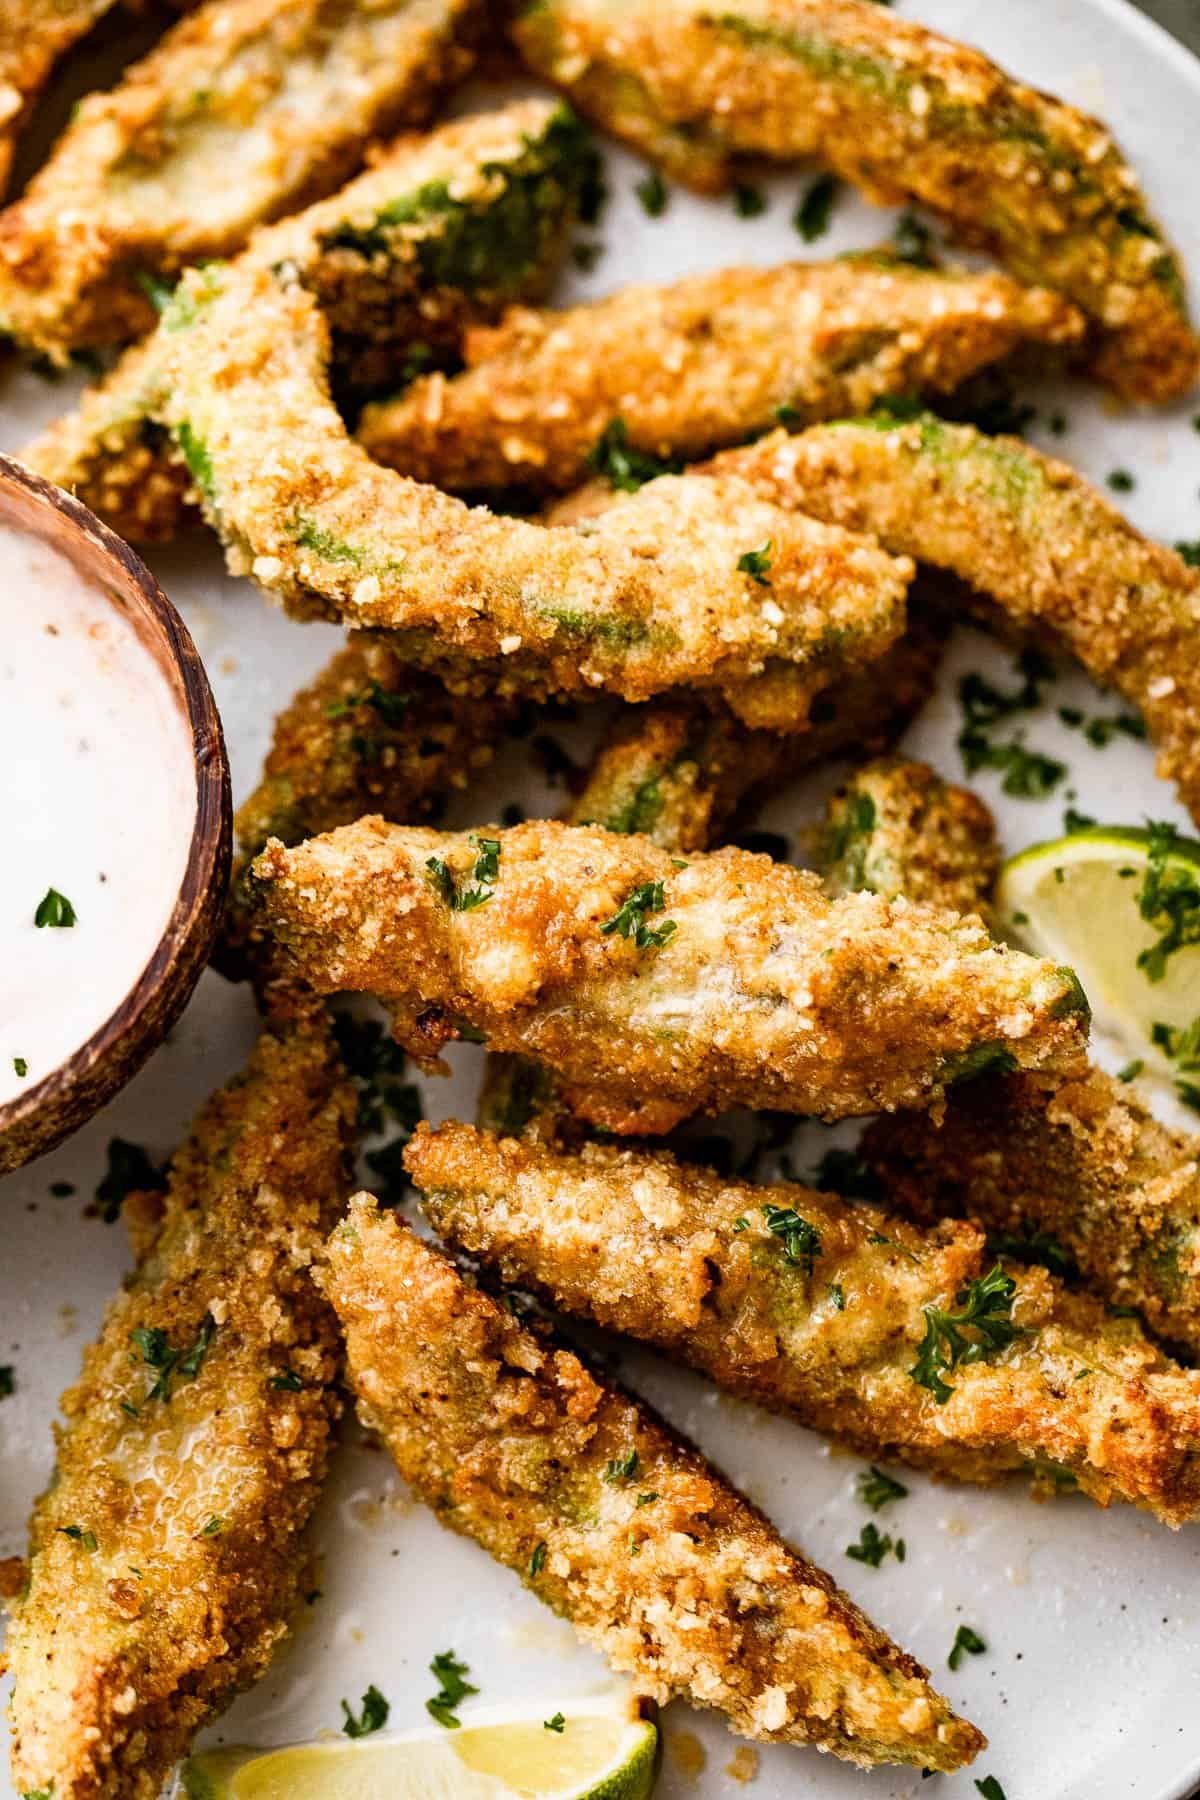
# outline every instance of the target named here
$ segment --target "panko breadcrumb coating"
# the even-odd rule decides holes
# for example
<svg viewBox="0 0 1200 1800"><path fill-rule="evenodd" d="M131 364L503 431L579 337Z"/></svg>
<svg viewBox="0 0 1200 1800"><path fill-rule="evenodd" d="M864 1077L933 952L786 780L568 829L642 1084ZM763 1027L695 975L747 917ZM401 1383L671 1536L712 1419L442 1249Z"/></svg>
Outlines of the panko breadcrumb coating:
<svg viewBox="0 0 1200 1800"><path fill-rule="evenodd" d="M139 1225L139 1263L85 1357L81 1380L63 1396L56 1473L33 1511L29 1589L14 1606L6 1653L12 1675L13 1781L20 1794L52 1794L55 1800L157 1800L170 1767L237 1691L259 1679L287 1626L307 1561L301 1534L318 1497L339 1405L334 1385L340 1360L335 1323L308 1269L348 1190L355 1101L320 1009L265 1031L244 1074L212 1097L173 1163L161 1220Z"/></svg>
<svg viewBox="0 0 1200 1800"><path fill-rule="evenodd" d="M576 1156L450 1123L434 1130L422 1125L404 1157L436 1230L507 1281L540 1292L562 1309L641 1339L698 1368L730 1390L784 1411L874 1457L896 1458L968 1481L988 1482L1020 1469L1079 1488L1100 1502L1131 1501L1176 1526L1200 1513L1200 1371L1184 1371L1149 1344L1135 1322L1111 1317L1099 1301L1067 1292L1043 1270L1020 1270L996 1291L986 1331L969 1324L957 1327L967 1355L922 1366L932 1309L960 1316L994 1279L982 1232L969 1223L932 1223L924 1230L878 1208L786 1182L758 1188L657 1154L590 1144Z"/></svg>
<svg viewBox="0 0 1200 1800"><path fill-rule="evenodd" d="M579 126L560 106L531 99L490 115L449 124L423 138L401 138L338 194L257 233L237 265L241 270L277 270L315 295L331 331L331 376L342 399L402 379L415 353L436 357L456 345L466 322L494 317L506 303L545 294L583 190L594 171L594 152ZM103 382L86 392L80 405L23 452L23 460L37 472L73 492L123 535L142 542L169 538L188 512L189 484L196 478L160 423L165 343L173 331L212 298L211 277L200 272L150 340L129 350Z"/></svg>
<svg viewBox="0 0 1200 1800"><path fill-rule="evenodd" d="M412 476L457 491L527 487L565 491L583 480L590 455L616 420L630 449L652 456L691 459L772 428L783 417L793 426L860 413L884 395L946 392L1023 344L1077 345L1082 317L1058 296L991 274L943 274L894 263L850 259L694 275L664 286L639 285L565 312L513 309L496 328L472 329L465 339L466 372L451 379L436 373L412 384L401 396L366 409L357 436L375 458Z"/></svg>
<svg viewBox="0 0 1200 1800"><path fill-rule="evenodd" d="M113 7L114 0L0 0L0 195L7 186L16 140L57 61Z"/></svg>
<svg viewBox="0 0 1200 1800"><path fill-rule="evenodd" d="M793 438L780 433L718 457L711 467L746 479L766 498L859 531L872 532L890 549L956 575L1019 626L1052 631L1100 684L1112 687L1141 711L1158 752L1158 773L1174 780L1193 815L1200 820L1200 576L1173 550L1146 539L1072 468L1011 437L994 437L926 415L908 420L884 415L811 429Z"/></svg>
<svg viewBox="0 0 1200 1800"><path fill-rule="evenodd" d="M880 204L920 203L938 216L958 241L993 254L1021 280L1061 290L1095 321L1095 374L1128 399L1162 402L1188 390L1197 379L1197 341L1190 327L1180 265L1118 147L1102 123L1013 79L979 51L938 35L872 0L734 0L723 10L700 0L526 0L512 29L520 51L534 68L566 89L578 106L690 185L709 192L728 184L735 152L788 159L815 156Z"/></svg>
<svg viewBox="0 0 1200 1800"><path fill-rule="evenodd" d="M1200 1359L1200 1143L1164 1127L1130 1095L1128 1088L1098 1069L1078 1079L1051 1081L1021 1075L963 1090L951 1099L940 1131L915 1114L877 1122L863 1140L862 1153L901 1207L921 1220L950 1214L974 1218L1015 1256L1077 1271L1113 1306L1136 1308L1155 1335Z"/></svg>
<svg viewBox="0 0 1200 1800"><path fill-rule="evenodd" d="M244 877L250 863L272 837L290 845L373 812L403 822L434 815L451 791L465 788L490 758L512 710L500 701L476 697L456 698L430 676L406 666L383 637L352 633L346 644L277 717L261 780L236 813L235 828L238 850L216 963L231 979L250 978L260 985L272 972L270 949L254 919Z"/></svg>
<svg viewBox="0 0 1200 1800"><path fill-rule="evenodd" d="M466 1023L494 1049L528 1054L560 1073L571 1108L615 1129L667 1129L685 1115L741 1104L834 1117L937 1102L953 1081L1002 1067L1077 1068L1087 1024L1087 1004L1071 971L994 945L978 920L863 894L829 902L815 876L735 848L678 860L643 837L543 821L473 833L442 833L366 819L290 849L272 842L251 868L266 924L279 940L289 969L319 992L367 991L390 1006L398 1039L425 1062Z"/></svg>
<svg viewBox="0 0 1200 1800"><path fill-rule="evenodd" d="M124 341L151 328L156 317L142 285L148 277L172 277L186 266L239 251L255 225L308 204L350 175L371 138L427 117L444 88L471 60L460 45L476 0L209 0L124 73L115 90L85 96L53 152L19 201L0 216L0 323L7 334L63 360L73 347Z"/></svg>
<svg viewBox="0 0 1200 1800"><path fill-rule="evenodd" d="M811 1744L862 1766L895 1762L949 1771L972 1759L985 1742L928 1684L923 1670L872 1625L826 1575L785 1543L698 1453L643 1405L586 1367L575 1353L469 1286L454 1266L362 1194L331 1238L322 1281L345 1331L349 1372L364 1423L381 1434L401 1473L448 1527L480 1543L650 1695L722 1711L733 1730L759 1741Z"/></svg>
<svg viewBox="0 0 1200 1800"><path fill-rule="evenodd" d="M983 914L1000 865L1000 851L994 820L987 806L970 790L947 782L925 763L891 756L863 765L828 801L819 847L819 862L826 891L832 896L866 890L889 900L904 898L960 912Z"/></svg>
<svg viewBox="0 0 1200 1800"><path fill-rule="evenodd" d="M708 475L664 477L624 497L582 529L555 529L486 512L376 465L350 437L329 391L329 330L312 294L281 269L244 267L183 279L183 294L194 299L188 323L166 321L163 417L184 452L234 573L248 574L293 611L396 632L401 655L456 680L472 675L489 691L586 692L601 686L636 701L680 684L714 690L750 723L800 729L812 695L841 672L875 659L901 632L911 564L866 541L761 501L744 482Z"/></svg>

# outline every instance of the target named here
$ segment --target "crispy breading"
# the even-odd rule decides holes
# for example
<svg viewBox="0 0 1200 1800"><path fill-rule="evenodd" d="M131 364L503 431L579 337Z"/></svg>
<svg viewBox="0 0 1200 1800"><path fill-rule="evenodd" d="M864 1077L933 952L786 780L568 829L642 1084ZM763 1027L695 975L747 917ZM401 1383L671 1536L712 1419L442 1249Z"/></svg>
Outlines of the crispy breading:
<svg viewBox="0 0 1200 1800"><path fill-rule="evenodd" d="M788 158L815 155L879 204L917 202L933 211L960 242L991 252L1020 279L1061 290L1095 323L1094 372L1118 392L1134 400L1165 401L1192 387L1198 368L1197 341L1189 325L1181 268L1121 152L1102 124L1057 99L1018 83L977 50L936 34L871 0L735 0L723 11L697 0L534 0L520 11L512 31L526 61L568 91L577 104L689 185L711 192L730 181L732 153Z"/></svg>
<svg viewBox="0 0 1200 1800"><path fill-rule="evenodd" d="M161 1221L85 1358L81 1380L63 1396L56 1474L33 1511L31 1585L15 1607L8 1642L15 1788L66 1800L156 1800L171 1766L201 1727L261 1674L286 1628L306 1562L301 1533L318 1498L336 1416L339 1354L335 1321L307 1271L348 1190L355 1100L319 1008L263 1034L244 1074L212 1097L173 1163Z"/></svg>
<svg viewBox="0 0 1200 1800"><path fill-rule="evenodd" d="M944 781L927 763L891 756L861 766L828 801L819 846L819 862L826 891L832 896L865 890L892 901L901 897L965 913L984 913L1002 858L993 817L984 803L970 790Z"/></svg>
<svg viewBox="0 0 1200 1800"><path fill-rule="evenodd" d="M998 1065L1075 1069L1086 1032L1087 1004L1071 971L994 945L978 920L863 894L828 901L816 876L734 848L681 861L643 838L544 821L474 833L444 833L367 819L290 849L272 842L252 867L250 879L292 971L319 991L366 990L391 1007L398 1038L425 1062L465 1022L496 1050L522 1051L561 1073L571 1108L617 1129L666 1128L691 1112L741 1104L835 1117L938 1102L948 1084Z"/></svg>
<svg viewBox="0 0 1200 1800"><path fill-rule="evenodd" d="M1159 774L1175 780L1194 817L1200 817L1200 577L1176 552L1145 538L1072 468L1011 437L994 437L926 415L904 420L886 415L815 428L792 438L779 433L717 458L711 467L740 476L771 500L879 537L887 547L957 576L1021 627L1051 631L1099 683L1113 687L1142 712L1158 754Z"/></svg>
<svg viewBox="0 0 1200 1800"><path fill-rule="evenodd" d="M561 107L530 100L492 116L450 124L422 139L402 138L379 155L371 168L331 198L256 234L237 265L241 270L282 270L316 296L331 331L331 375L340 399L353 403L361 391L400 380L416 352L435 357L456 346L467 321L493 318L506 303L542 296L557 264L581 192L594 169L594 150ZM151 339L127 352L104 381L86 393L81 404L22 453L28 466L79 496L119 531L139 542L170 538L188 511L190 473L158 419L166 338L212 295L203 274Z"/></svg>
<svg viewBox="0 0 1200 1800"><path fill-rule="evenodd" d="M274 268L232 270L207 281L213 295L184 328L165 334L164 414L202 489L206 515L222 535L231 572L250 575L291 610L397 632L400 654L456 679L483 678L489 691L586 692L601 685L635 701L680 684L717 690L747 721L794 729L803 724L807 702L839 672L873 660L900 634L911 566L861 539L760 501L744 483L718 476L665 477L621 499L583 530L558 529L490 514L375 464L347 433L325 379L329 334L312 295ZM762 552L770 572L750 572L744 558Z"/></svg>
<svg viewBox="0 0 1200 1800"><path fill-rule="evenodd" d="M595 1372L549 1334L522 1324L494 1300L468 1286L456 1268L363 1194L331 1238L322 1281L345 1331L349 1372L364 1423L380 1432L402 1475L448 1526L480 1543L650 1695L722 1711L733 1730L760 1741L809 1743L863 1766L892 1761L950 1771L975 1756L985 1740L928 1685L924 1670L879 1632L824 1573L791 1547L699 1454L646 1407Z"/></svg>
<svg viewBox="0 0 1200 1800"><path fill-rule="evenodd" d="M453 1124L420 1128L404 1157L437 1232L510 1282L543 1293L561 1308L647 1342L702 1370L724 1387L783 1411L866 1452L979 1483L1022 1469L1081 1489L1099 1502L1132 1501L1175 1527L1200 1513L1200 1371L1183 1370L1150 1344L1134 1321L1114 1318L1093 1298L1069 1293L1042 1269L1013 1270L1014 1287L994 1314L1004 1325L995 1344L969 1326L959 1328L969 1355L936 1371L947 1393L915 1379L932 1306L954 1315L989 1268L983 1233L971 1224L945 1221L920 1228L877 1207L787 1183L758 1187L678 1162L667 1154L589 1144L575 1155Z"/></svg>
<svg viewBox="0 0 1200 1800"><path fill-rule="evenodd" d="M1156 1335L1200 1358L1200 1144L1161 1125L1120 1083L1098 1069L1080 1078L1051 1082L1019 1074L953 1095L941 1130L931 1131L916 1114L880 1121L866 1133L861 1152L906 1211L923 1220L949 1213L976 1219L1016 1256L1075 1264L1090 1286L1114 1306L1135 1307Z"/></svg>
<svg viewBox="0 0 1200 1800"><path fill-rule="evenodd" d="M114 0L0 0L0 195L7 187L16 140L58 60L113 7Z"/></svg>
<svg viewBox="0 0 1200 1800"><path fill-rule="evenodd" d="M612 832L638 832L677 856L713 847L734 815L742 816L770 789L813 764L895 738L930 694L942 645L931 619L919 610L910 617L910 630L878 664L817 696L808 731L788 737L749 730L729 714L668 698L622 712L598 749L584 785L563 816L571 824L598 824ZM522 1056L492 1051L488 1056L478 1098L479 1123L511 1133L528 1128L557 1135L563 1121L556 1084L550 1071Z"/></svg>
<svg viewBox="0 0 1200 1800"><path fill-rule="evenodd" d="M640 285L566 312L513 309L497 327L468 331L464 348L467 371L450 379L436 372L364 412L358 438L377 460L450 490L569 489L581 481L601 435L619 419L629 448L652 456L691 459L769 429L784 416L793 427L862 412L883 395L945 392L1023 344L1077 345L1082 333L1082 316L1055 294L1023 288L1000 274L943 274L896 263L849 258L827 263L794 263L771 269L735 268L656 286Z"/></svg>
<svg viewBox="0 0 1200 1800"><path fill-rule="evenodd" d="M208 0L127 71L115 90L86 96L53 152L20 200L0 216L0 321L6 333L61 358L78 346L122 342L151 328L156 315L141 283L241 249L254 227L327 194L353 171L371 138L426 119L446 85L470 64L463 45L477 0Z"/></svg>
<svg viewBox="0 0 1200 1800"><path fill-rule="evenodd" d="M451 791L464 788L489 760L512 709L502 701L480 697L456 698L433 678L404 664L384 637L355 632L309 685L300 690L278 717L260 781L235 814L237 847L222 935L214 961L230 979L250 978L259 985L273 973L271 947L258 925L244 878L250 863L272 837L290 845L374 812L393 820L412 821L435 815Z"/></svg>

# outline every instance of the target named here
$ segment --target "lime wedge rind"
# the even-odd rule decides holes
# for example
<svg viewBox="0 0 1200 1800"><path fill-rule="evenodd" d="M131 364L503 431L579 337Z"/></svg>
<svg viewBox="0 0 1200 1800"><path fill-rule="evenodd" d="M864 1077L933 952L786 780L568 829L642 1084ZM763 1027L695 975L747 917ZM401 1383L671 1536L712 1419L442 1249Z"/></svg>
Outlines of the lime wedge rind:
<svg viewBox="0 0 1200 1800"><path fill-rule="evenodd" d="M1171 1079L1180 1072L1152 1033L1159 1022L1181 1030L1200 1015L1200 947L1188 946L1171 953L1162 980L1152 981L1138 963L1138 953L1156 943L1160 932L1140 915L1138 903L1153 837L1147 827L1097 826L1032 846L1011 858L1004 866L997 889L996 910L1002 929L1020 945L1073 967L1091 1003L1096 1026L1130 1058ZM1177 835L1166 859L1168 866L1189 872L1200 889L1200 840Z"/></svg>
<svg viewBox="0 0 1200 1800"><path fill-rule="evenodd" d="M197 1754L182 1768L179 1792L189 1800L377 1800L504 1800L649 1800L657 1775L660 1749L656 1725L638 1716L633 1701L624 1697L548 1708L481 1708L466 1716L459 1731L428 1725L403 1732L380 1732L355 1741L330 1734L315 1741L269 1749L224 1749ZM561 1731L550 1731L544 1720L565 1714Z"/></svg>

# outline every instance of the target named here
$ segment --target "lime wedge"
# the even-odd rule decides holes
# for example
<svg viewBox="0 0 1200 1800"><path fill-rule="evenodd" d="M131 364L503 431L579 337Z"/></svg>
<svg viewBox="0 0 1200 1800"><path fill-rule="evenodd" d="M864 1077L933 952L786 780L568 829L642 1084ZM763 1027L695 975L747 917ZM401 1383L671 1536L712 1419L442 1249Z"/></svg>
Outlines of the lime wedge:
<svg viewBox="0 0 1200 1800"><path fill-rule="evenodd" d="M380 1733L365 1739L330 1738L266 1751L231 1749L198 1754L183 1766L181 1791L191 1800L649 1800L658 1772L658 1733L654 1724L633 1716L629 1703L617 1706L610 1700L580 1703L564 1716L552 1708L528 1713L482 1710L459 1729L423 1728L401 1734Z"/></svg>
<svg viewBox="0 0 1200 1800"><path fill-rule="evenodd" d="M1096 1026L1116 1038L1132 1057L1175 1077L1180 1071L1163 1044L1154 1042L1154 1027L1162 1023L1178 1033L1200 1017L1200 943L1187 943L1188 931L1200 938L1200 841L1144 828L1096 826L1031 848L1010 859L1002 870L996 897L998 922L1007 937L1074 969L1090 1001ZM1152 919L1143 918L1139 904L1149 874L1156 880L1161 900ZM1173 925L1182 943L1167 954Z"/></svg>

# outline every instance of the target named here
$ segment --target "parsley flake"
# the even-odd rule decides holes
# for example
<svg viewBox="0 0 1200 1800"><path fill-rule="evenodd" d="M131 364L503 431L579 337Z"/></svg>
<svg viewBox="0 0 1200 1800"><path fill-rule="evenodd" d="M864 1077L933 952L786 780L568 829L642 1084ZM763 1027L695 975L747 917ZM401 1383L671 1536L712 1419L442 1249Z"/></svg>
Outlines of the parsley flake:
<svg viewBox="0 0 1200 1800"><path fill-rule="evenodd" d="M661 174L657 169L651 169L644 178L635 184L635 193L645 212L652 218L662 217L669 205L669 191Z"/></svg>
<svg viewBox="0 0 1200 1800"><path fill-rule="evenodd" d="M871 1464L868 1470L860 1472L857 1477L857 1498L872 1510L878 1510L891 1503L908 1496L909 1490L906 1486L875 1466Z"/></svg>
<svg viewBox="0 0 1200 1800"><path fill-rule="evenodd" d="M1022 1329L1012 1322L1011 1311L1017 1285L998 1262L987 1275L974 1280L954 1297L961 1311L949 1312L931 1303L922 1308L927 1326L916 1359L909 1372L914 1381L930 1390L939 1404L946 1404L954 1390L943 1378L943 1371L992 1358L1022 1335Z"/></svg>
<svg viewBox="0 0 1200 1800"><path fill-rule="evenodd" d="M747 551L740 556L737 563L737 571L746 574L756 583L761 586L770 586L769 571L771 567L773 544L771 539L767 539L760 549Z"/></svg>
<svg viewBox="0 0 1200 1800"><path fill-rule="evenodd" d="M36 909L34 916L35 926L39 928L73 928L77 922L77 916L71 901L53 887L49 887Z"/></svg>
<svg viewBox="0 0 1200 1800"><path fill-rule="evenodd" d="M637 1473L640 1461L637 1449L632 1447L624 1457L609 1460L604 1475L605 1482L611 1485L620 1485L632 1479Z"/></svg>
<svg viewBox="0 0 1200 1800"><path fill-rule="evenodd" d="M530 1558L528 1569L529 1578L534 1581L540 1573L544 1565L547 1552L547 1542L541 1539L535 1547Z"/></svg>
<svg viewBox="0 0 1200 1800"><path fill-rule="evenodd" d="M818 1229L791 1208L783 1208L767 1203L762 1209L768 1230L782 1241L786 1260L791 1264L804 1267L806 1274L811 1278L815 1258L821 1252L821 1238Z"/></svg>
<svg viewBox="0 0 1200 1800"><path fill-rule="evenodd" d="M12 1396L15 1390L15 1378L13 1365L0 1365L0 1399L4 1399Z"/></svg>
<svg viewBox="0 0 1200 1800"><path fill-rule="evenodd" d="M970 1626L963 1624L958 1627L955 1638L947 1659L950 1670L956 1672L967 1655L979 1655L987 1652L987 1643Z"/></svg>
<svg viewBox="0 0 1200 1800"><path fill-rule="evenodd" d="M90 1553L95 1552L98 1547L97 1540L94 1533L89 1529L82 1528L76 1524L58 1528L59 1532L80 1545L86 1551Z"/></svg>
<svg viewBox="0 0 1200 1800"><path fill-rule="evenodd" d="M198 1375L216 1331L216 1323L211 1314L206 1312L193 1342L187 1350L173 1350L164 1331L157 1327L138 1326L130 1334L130 1341L141 1356L143 1363L154 1372L155 1378L146 1396L147 1401L160 1400L169 1403L173 1378L192 1380Z"/></svg>
<svg viewBox="0 0 1200 1800"><path fill-rule="evenodd" d="M767 210L767 201L761 190L749 184L738 184L734 189L733 197L734 209L738 217L746 219L757 217Z"/></svg>
<svg viewBox="0 0 1200 1800"><path fill-rule="evenodd" d="M454 1711L462 1700L479 1692L478 1688L468 1682L465 1678L469 1672L469 1666L457 1659L452 1650L434 1656L429 1666L432 1673L441 1683L439 1694L426 1701L426 1709L436 1721L447 1729L459 1729L461 1722Z"/></svg>
<svg viewBox="0 0 1200 1800"><path fill-rule="evenodd" d="M389 1702L372 1683L362 1696L360 1712L356 1718L345 1698L340 1703L346 1717L342 1728L345 1735L353 1739L362 1738L380 1729L387 1721L390 1710Z"/></svg>
<svg viewBox="0 0 1200 1800"><path fill-rule="evenodd" d="M894 1539L888 1534L881 1534L873 1522L867 1522L862 1526L858 1543L847 1546L845 1552L847 1557L878 1569L888 1554L894 1554L898 1561L903 1562L906 1557L906 1544L903 1538Z"/></svg>
<svg viewBox="0 0 1200 1800"><path fill-rule="evenodd" d="M828 173L815 178L807 187L793 215L793 225L804 241L810 243L820 239L829 229L839 186L837 179Z"/></svg>
<svg viewBox="0 0 1200 1800"><path fill-rule="evenodd" d="M12 1060L15 1074L22 1079L27 1075L28 1069L28 1065L26 1059L20 1056L14 1056Z"/></svg>
<svg viewBox="0 0 1200 1800"><path fill-rule="evenodd" d="M543 1721L543 1726L546 1730L560 1734L564 1732L566 1719L560 1710L551 1719Z"/></svg>
<svg viewBox="0 0 1200 1800"><path fill-rule="evenodd" d="M1180 836L1170 823L1150 821L1149 826L1150 837L1145 874L1137 899L1140 916L1159 933L1157 942L1139 953L1137 963L1152 983L1164 979L1169 958L1180 949L1200 943L1200 888L1190 867L1185 862L1173 862Z"/></svg>
<svg viewBox="0 0 1200 1800"><path fill-rule="evenodd" d="M976 1779L975 1784L977 1790L984 1800L1006 1800L1006 1796L998 1780L992 1774L980 1779Z"/></svg>
<svg viewBox="0 0 1200 1800"><path fill-rule="evenodd" d="M608 424L586 459L587 465L606 480L612 488L624 492L634 492L661 475L678 473L683 465L674 459L664 459L629 445L627 424L622 417L616 417Z"/></svg>
<svg viewBox="0 0 1200 1800"><path fill-rule="evenodd" d="M639 949L663 947L677 931L676 921L666 919L660 927L652 928L646 924L646 914L663 910L665 905L664 884L662 880L641 883L626 898L614 914L600 925L601 934L607 936L615 933L626 939L632 938Z"/></svg>

